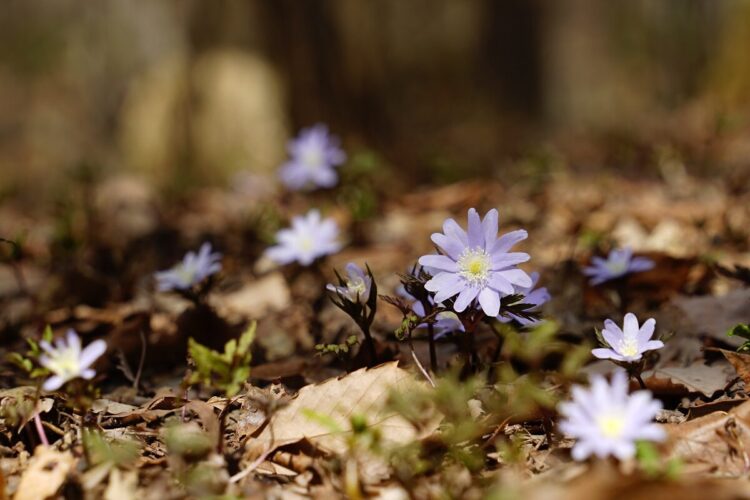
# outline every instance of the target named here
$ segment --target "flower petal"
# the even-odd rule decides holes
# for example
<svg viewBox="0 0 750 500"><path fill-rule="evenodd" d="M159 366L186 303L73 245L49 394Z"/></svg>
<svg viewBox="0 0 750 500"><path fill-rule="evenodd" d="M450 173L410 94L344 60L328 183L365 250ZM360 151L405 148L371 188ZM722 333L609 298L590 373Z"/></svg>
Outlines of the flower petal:
<svg viewBox="0 0 750 500"><path fill-rule="evenodd" d="M468 212L468 244L470 248L474 248L479 247L484 248L484 241L481 220L477 211L472 207Z"/></svg>
<svg viewBox="0 0 750 500"><path fill-rule="evenodd" d="M443 226L443 230L444 234L450 238L455 239L466 245L464 246L468 245L468 237L466 233L454 219L450 218L444 221Z"/></svg>
<svg viewBox="0 0 750 500"><path fill-rule="evenodd" d="M465 246L460 240L447 236L442 233L433 233L431 236L432 241L444 252L450 257L455 260L458 260L465 247Z"/></svg>
<svg viewBox="0 0 750 500"><path fill-rule="evenodd" d="M478 294L478 300L485 314L490 317L494 317L499 314L500 306L500 296L497 292L489 288L485 288Z"/></svg>
<svg viewBox="0 0 750 500"><path fill-rule="evenodd" d="M475 287L465 287L459 294L454 304L454 310L457 312L463 312L471 303L477 296L479 292L479 289Z"/></svg>
<svg viewBox="0 0 750 500"><path fill-rule="evenodd" d="M491 209L485 216L482 222L482 229L484 240L484 248L487 253L491 252L497 240L498 228L498 211L495 209Z"/></svg>
<svg viewBox="0 0 750 500"><path fill-rule="evenodd" d="M632 313L627 313L624 318L623 329L622 329L626 337L636 337L639 331L639 327L637 317Z"/></svg>
<svg viewBox="0 0 750 500"><path fill-rule="evenodd" d="M54 391L62 387L66 381L63 377L57 375L53 375L45 381L42 387L44 391Z"/></svg>
<svg viewBox="0 0 750 500"><path fill-rule="evenodd" d="M527 238L528 234L526 230L521 229L509 232L498 238L493 247L491 253L503 252L507 252L511 248L517 243Z"/></svg>
<svg viewBox="0 0 750 500"><path fill-rule="evenodd" d="M459 269L457 263L448 256L435 254L433 255L427 255L420 257L418 261L420 265L449 272L457 273Z"/></svg>
<svg viewBox="0 0 750 500"><path fill-rule="evenodd" d="M637 340L639 345L645 344L647 342L652 338L655 328L655 321L653 318L649 318L642 324L637 334Z"/></svg>
<svg viewBox="0 0 750 500"><path fill-rule="evenodd" d="M79 363L82 368L87 368L93 364L98 358L106 352L107 346L106 341L99 339L89 344L80 354Z"/></svg>

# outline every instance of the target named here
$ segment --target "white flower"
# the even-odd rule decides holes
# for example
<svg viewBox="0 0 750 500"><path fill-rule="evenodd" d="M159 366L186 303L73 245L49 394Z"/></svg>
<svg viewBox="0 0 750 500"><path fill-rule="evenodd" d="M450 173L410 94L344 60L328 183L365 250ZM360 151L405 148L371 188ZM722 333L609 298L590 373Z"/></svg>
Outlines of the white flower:
<svg viewBox="0 0 750 500"><path fill-rule="evenodd" d="M666 438L664 430L652 420L663 405L659 401L653 399L650 391L638 391L628 395L628 378L622 369L613 374L611 386L602 376L593 376L589 390L578 385L572 388L573 401L561 403L558 407L559 413L565 418L558 424L564 434L577 440L571 452L575 460L583 460L592 455L602 458L612 455L621 460L631 458L636 454L635 442L640 440L651 441L660 441Z"/></svg>
<svg viewBox="0 0 750 500"><path fill-rule="evenodd" d="M624 318L623 328L621 328L608 318L604 323L605 327L601 333L609 348L597 348L592 350L592 354L599 359L611 359L623 362L632 362L640 360L644 352L664 348L664 342L657 340L651 340L655 329L655 320L651 318L645 321L639 329L637 317L632 313L627 313Z"/></svg>
<svg viewBox="0 0 750 500"><path fill-rule="evenodd" d="M41 341L39 345L45 352L39 359L40 364L52 372L52 376L44 382L43 387L44 391L55 391L69 381L78 377L89 380L94 377L95 372L90 366L107 350L106 342L102 340L97 340L88 345L85 349L81 349L81 341L75 330L69 329L66 335L66 340L58 339L53 347L49 342Z"/></svg>
<svg viewBox="0 0 750 500"><path fill-rule="evenodd" d="M296 261L304 266L308 266L317 258L340 251L341 245L337 240L339 233L338 227L333 219L321 219L320 211L313 209L304 216L293 216L291 228L283 229L277 232L276 237L278 244L266 250L266 255L272 260L279 264L286 264Z"/></svg>

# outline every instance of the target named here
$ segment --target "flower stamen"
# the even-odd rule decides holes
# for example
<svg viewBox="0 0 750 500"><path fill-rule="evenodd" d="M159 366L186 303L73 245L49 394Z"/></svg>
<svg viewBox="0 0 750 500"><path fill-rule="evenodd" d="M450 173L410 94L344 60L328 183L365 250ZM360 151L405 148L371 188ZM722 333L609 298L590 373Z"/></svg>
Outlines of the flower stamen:
<svg viewBox="0 0 750 500"><path fill-rule="evenodd" d="M467 248L461 254L457 262L459 269L459 273L470 285L475 286L482 287L486 286L489 276L491 268L491 262L490 257L484 249L480 248L471 249Z"/></svg>

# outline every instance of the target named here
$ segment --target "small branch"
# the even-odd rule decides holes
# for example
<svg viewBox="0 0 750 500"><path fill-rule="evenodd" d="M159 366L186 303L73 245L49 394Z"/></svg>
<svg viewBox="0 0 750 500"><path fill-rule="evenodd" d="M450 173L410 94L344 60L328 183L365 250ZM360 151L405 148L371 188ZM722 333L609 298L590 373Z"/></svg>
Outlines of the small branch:
<svg viewBox="0 0 750 500"><path fill-rule="evenodd" d="M435 389L436 385L433 380L423 366L417 356L413 348L413 344L410 336L409 338L409 345L412 357L414 360L417 366L421 372L425 377L432 387Z"/></svg>

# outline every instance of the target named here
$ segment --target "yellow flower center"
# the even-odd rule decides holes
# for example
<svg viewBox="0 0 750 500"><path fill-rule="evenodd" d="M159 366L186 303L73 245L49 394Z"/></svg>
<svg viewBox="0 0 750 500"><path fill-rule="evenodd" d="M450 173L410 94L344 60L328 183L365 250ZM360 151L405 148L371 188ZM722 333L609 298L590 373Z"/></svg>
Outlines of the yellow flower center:
<svg viewBox="0 0 750 500"><path fill-rule="evenodd" d="M312 238L311 238L307 236L303 236L299 241L299 246L301 250L306 251L310 251L313 249L314 245Z"/></svg>
<svg viewBox="0 0 750 500"><path fill-rule="evenodd" d="M346 285L352 298L354 299L358 296L362 298L366 290L366 285L365 281L361 278L355 278L357 279L347 281Z"/></svg>
<svg viewBox="0 0 750 500"><path fill-rule="evenodd" d="M633 337L625 337L620 350L620 354L626 356L636 356L638 353L638 347L636 339Z"/></svg>
<svg viewBox="0 0 750 500"><path fill-rule="evenodd" d="M57 375L67 378L71 378L78 375L80 371L80 366L77 352L71 349L66 349L68 350L58 351L57 355L51 358L47 368Z"/></svg>
<svg viewBox="0 0 750 500"><path fill-rule="evenodd" d="M598 427L603 436L610 438L616 438L620 436L625 426L624 418L620 415L606 415L598 419Z"/></svg>
<svg viewBox="0 0 750 500"><path fill-rule="evenodd" d="M302 154L302 163L310 169L316 169L321 165L323 157L321 151L317 149L309 149Z"/></svg>
<svg viewBox="0 0 750 500"><path fill-rule="evenodd" d="M473 286L485 286L487 282L491 268L491 262L490 257L484 249L478 248L473 249L467 249L463 251L458 260L459 274Z"/></svg>
<svg viewBox="0 0 750 500"><path fill-rule="evenodd" d="M609 272L613 275L617 275L626 274L628 266L628 262L623 260L619 260L617 261L611 261L607 262L605 266Z"/></svg>

